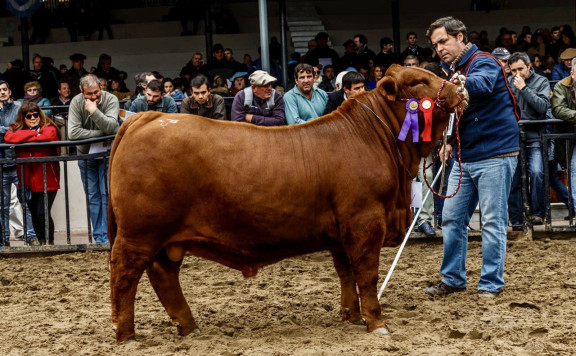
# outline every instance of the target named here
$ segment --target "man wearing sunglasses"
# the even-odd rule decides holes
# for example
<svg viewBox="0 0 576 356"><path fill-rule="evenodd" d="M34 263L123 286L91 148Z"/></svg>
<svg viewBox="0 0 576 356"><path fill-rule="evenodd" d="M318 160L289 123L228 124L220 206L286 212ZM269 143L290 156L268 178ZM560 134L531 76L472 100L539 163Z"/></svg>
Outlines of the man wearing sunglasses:
<svg viewBox="0 0 576 356"><path fill-rule="evenodd" d="M12 184L18 186L18 178L15 164L9 163L2 166L2 184L4 199L3 197L2 216L0 246L10 246L10 235L9 222ZM9 130L11 125L15 122L18 111L21 105L19 102L12 100L10 87L7 82L0 80L0 143L4 143L4 135ZM26 236L28 243L37 239L32 223L30 212L26 208ZM13 158L13 150L0 150L0 158Z"/></svg>

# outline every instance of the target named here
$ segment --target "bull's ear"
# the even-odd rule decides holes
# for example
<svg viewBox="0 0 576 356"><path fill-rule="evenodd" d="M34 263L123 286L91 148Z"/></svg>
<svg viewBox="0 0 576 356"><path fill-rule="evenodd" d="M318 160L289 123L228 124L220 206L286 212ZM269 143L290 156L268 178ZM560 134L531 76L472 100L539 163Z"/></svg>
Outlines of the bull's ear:
<svg viewBox="0 0 576 356"><path fill-rule="evenodd" d="M397 92L397 86L395 80L390 76L385 76L385 77L381 79L379 87L379 89L384 96L390 101L394 101L396 100Z"/></svg>

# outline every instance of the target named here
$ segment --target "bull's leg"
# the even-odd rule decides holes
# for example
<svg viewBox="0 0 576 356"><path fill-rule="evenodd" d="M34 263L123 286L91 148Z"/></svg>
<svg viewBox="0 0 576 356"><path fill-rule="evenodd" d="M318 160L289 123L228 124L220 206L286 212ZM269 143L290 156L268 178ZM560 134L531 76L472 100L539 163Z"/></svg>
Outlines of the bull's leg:
<svg viewBox="0 0 576 356"><path fill-rule="evenodd" d="M331 251L335 267L340 280L341 288L341 308L340 312L342 320L354 323L362 323L362 317L360 313L359 298L356 289L356 284L350 263L345 253L341 250L335 250Z"/></svg>
<svg viewBox="0 0 576 356"><path fill-rule="evenodd" d="M380 244L372 249L366 251L364 255L352 262L353 271L360 295L362 314L366 322L368 332L372 332L384 334L388 333L387 328L381 318L381 307L377 299L377 292L378 270Z"/></svg>
<svg viewBox="0 0 576 356"><path fill-rule="evenodd" d="M110 254L110 274L112 319L113 325L116 331L116 339L118 343L134 338L135 334L134 327L134 304L138 283L145 269L153 257L153 253L148 253L125 243L121 236L117 236Z"/></svg>
<svg viewBox="0 0 576 356"><path fill-rule="evenodd" d="M378 274L379 256L385 233L385 223L380 216L384 216L384 212L377 214L363 215L357 216L348 227L344 243L345 250L351 265L355 281L358 287L362 314L367 325L368 332L384 334L388 333L386 326L381 318L381 307L377 299L377 290Z"/></svg>
<svg viewBox="0 0 576 356"><path fill-rule="evenodd" d="M199 332L198 327L182 292L181 286L179 282L179 274L182 258L176 262L169 259L165 249L162 249L152 264L147 271L151 284L172 321L177 327L179 335L184 336L193 331Z"/></svg>

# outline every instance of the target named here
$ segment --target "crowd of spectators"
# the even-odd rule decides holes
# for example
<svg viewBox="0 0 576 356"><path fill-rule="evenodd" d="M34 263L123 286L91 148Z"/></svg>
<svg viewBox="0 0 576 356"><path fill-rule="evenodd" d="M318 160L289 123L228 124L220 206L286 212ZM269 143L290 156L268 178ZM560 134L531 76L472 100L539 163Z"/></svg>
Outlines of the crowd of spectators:
<svg viewBox="0 0 576 356"><path fill-rule="evenodd" d="M79 53L72 54L70 69L64 63L57 70L52 59L35 53L32 58L32 70L25 72L23 62L18 59L11 62L0 78L10 90L10 98L0 109L6 133L14 122L4 120L9 101L35 104L32 109L55 106L42 112L41 120L47 125L53 124L43 118L53 119L60 128L68 123L70 112L60 107L72 104L75 98L93 98L97 105L104 97L108 103L115 101L119 107L135 112L151 110L174 113L190 113L214 119L239 121L257 125L272 126L303 123L333 111L347 99L360 92L374 89L389 67L394 64L424 68L446 78L451 74L433 50L419 45L417 33L406 33L406 48L400 53L394 53L394 42L388 37L383 37L376 52L370 49L366 36L359 33L343 43L343 55L328 45L330 36L325 32L319 32L309 43L309 51L302 56L294 52L288 65L288 78L282 78L280 45L274 37L270 44L270 71L263 71L260 57L253 61L249 54L244 54L241 61L236 60L232 49L219 44L213 46L211 59L205 61L202 52L194 53L175 78L165 77L154 71L137 74L134 78L134 90L130 89L126 72L112 67L112 57L104 53L100 55L97 64L89 71L84 68L85 56ZM511 71L508 61L517 53L526 54L520 57L528 73L533 73L546 80L559 81L569 77L573 69L572 59L576 57L576 40L572 29L568 24L550 29L537 29L533 32L525 25L520 33L502 28L492 47L486 31L471 31L468 35L470 42L482 50L489 51L499 60L510 79L515 95L522 97L523 87L519 83L517 71ZM541 223L541 187L531 186L534 210L533 223ZM435 234L430 224L434 211L422 213L425 218L419 222L420 230L430 237ZM98 80L98 88L91 88L92 81L85 82L93 92L85 92L80 81L90 73ZM529 166L532 182L540 182L542 173L536 170L543 165L534 164ZM105 241L105 232L95 227L100 242ZM548 94L546 110L549 118L553 111ZM101 226L101 212L94 212L94 219ZM559 193L567 205L567 193L565 189ZM89 109L78 106L74 115ZM6 200L10 201L9 190L5 187ZM441 220L440 208L436 208L437 219ZM99 165L95 169L104 172L104 168ZM511 221L514 226L520 225L518 221ZM541 113L534 118L546 118ZM522 79L528 83L529 74ZM231 98L227 106L224 98ZM91 130L99 130L95 123ZM551 171L557 171L556 162Z"/></svg>

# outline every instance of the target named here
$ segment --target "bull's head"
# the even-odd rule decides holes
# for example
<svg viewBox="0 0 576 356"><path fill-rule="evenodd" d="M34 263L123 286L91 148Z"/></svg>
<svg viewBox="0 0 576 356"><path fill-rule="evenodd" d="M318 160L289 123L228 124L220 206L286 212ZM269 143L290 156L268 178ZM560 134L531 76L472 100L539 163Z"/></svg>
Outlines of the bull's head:
<svg viewBox="0 0 576 356"><path fill-rule="evenodd" d="M401 101L406 99L430 97L434 100L438 107L448 112L453 112L456 107L460 112L466 108L468 101L468 94L463 85L459 82L453 83L445 81L431 72L420 68L409 67L409 68L394 64L387 71L385 76L378 84L378 88L388 101Z"/></svg>
<svg viewBox="0 0 576 356"><path fill-rule="evenodd" d="M458 113L466 108L468 101L468 94L462 83L458 81L454 83L442 79L431 72L420 68L408 68L393 64L387 71L385 77L378 82L377 90L395 109L397 123L394 125L399 132L406 114L406 102L413 98L420 100L427 97L434 101L434 105L431 132L431 142L420 142L417 146L410 143L411 139L406 139L406 144L416 150L419 157L425 157L433 150L444 129L448 126L449 114L458 109ZM413 157L415 159L408 159L411 173L416 175L419 158ZM422 112L418 114L420 123L420 133L424 127L424 118Z"/></svg>

